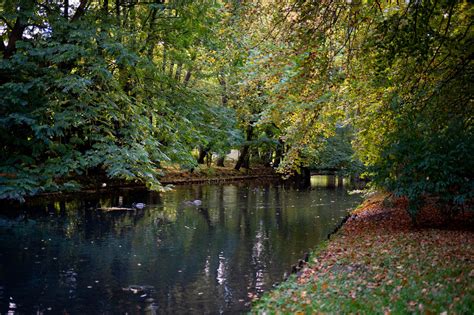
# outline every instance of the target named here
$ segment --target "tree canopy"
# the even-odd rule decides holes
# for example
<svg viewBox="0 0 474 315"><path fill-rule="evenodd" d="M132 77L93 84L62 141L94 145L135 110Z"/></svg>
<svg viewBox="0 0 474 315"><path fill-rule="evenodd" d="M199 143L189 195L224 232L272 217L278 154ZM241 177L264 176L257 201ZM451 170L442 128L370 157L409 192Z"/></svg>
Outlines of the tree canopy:
<svg viewBox="0 0 474 315"><path fill-rule="evenodd" d="M189 169L197 164L193 150L224 156L232 147L242 152L235 168L248 167L251 159L274 166L282 173L298 172L301 167L333 168L343 172L362 171L362 164L375 185L408 197L413 215L425 195L437 195L446 203L463 204L473 199L473 52L473 5L467 1L271 1L205 1L39 0L1 0L0 5L0 90L1 184L0 197L18 199L44 191L75 190L96 176L142 182L152 189L162 189L160 178L165 163L173 163Z"/></svg>

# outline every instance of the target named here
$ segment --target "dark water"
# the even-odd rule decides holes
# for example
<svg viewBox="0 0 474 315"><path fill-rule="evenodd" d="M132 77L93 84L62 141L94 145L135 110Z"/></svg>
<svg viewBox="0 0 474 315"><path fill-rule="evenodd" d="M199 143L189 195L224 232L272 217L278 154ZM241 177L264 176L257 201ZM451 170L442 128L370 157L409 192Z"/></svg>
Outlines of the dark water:
<svg viewBox="0 0 474 315"><path fill-rule="evenodd" d="M275 184L258 185L250 183L240 184L178 186L174 191L156 195L142 191L120 191L115 194L46 204L16 212L5 209L0 210L0 313L23 314L48 313L91 314L220 313L242 312L249 309L249 294L259 294L281 280L283 275L305 252L323 240L346 213L360 201L360 197L347 194L344 188L327 189L324 178L314 178L312 190L300 191ZM148 205L142 210L117 212L103 212L94 208L115 205L129 206L133 202L143 202ZM202 200L202 206L185 205L184 200Z"/></svg>

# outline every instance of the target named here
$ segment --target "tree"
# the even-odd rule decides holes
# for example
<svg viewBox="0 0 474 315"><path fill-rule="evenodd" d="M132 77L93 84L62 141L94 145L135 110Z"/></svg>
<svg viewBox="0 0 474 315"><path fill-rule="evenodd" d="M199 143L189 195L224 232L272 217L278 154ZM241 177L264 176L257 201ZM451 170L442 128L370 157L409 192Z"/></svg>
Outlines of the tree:
<svg viewBox="0 0 474 315"><path fill-rule="evenodd" d="M306 106L299 102L286 118L301 112L300 119L295 117L288 125L296 130L292 147L298 152L288 152L285 159L288 166L301 163L303 148L308 142L307 137L332 129L324 126L333 118L350 120L356 131L355 148L359 156L370 169L370 175L378 186L408 197L410 201L410 213L415 216L424 196L429 194L441 197L442 201L461 204L473 198L473 182L472 163L468 153L473 150L472 97L472 16L474 11L472 4L463 1L431 2L410 1L403 3L367 2L361 1L320 3L289 1L280 5L281 15L292 17L282 20L293 37L295 55L289 78L281 88L286 96L294 88L303 97L308 89L312 105ZM282 108L287 109L286 97L281 98L286 101ZM319 125L324 128L310 128ZM325 119L322 115L329 113Z"/></svg>
<svg viewBox="0 0 474 315"><path fill-rule="evenodd" d="M186 165L194 163L191 152L196 142L202 139L207 126L202 123L220 114L212 108L219 100L217 93L219 85L208 80L209 57L212 53L213 27L219 21L220 5L212 1L195 4L180 1L132 2L100 2L83 0L77 3L66 1L39 3L21 0L13 2L4 0L1 4L2 37L0 67L0 91L5 98L0 108L1 117L0 134L2 143L0 171L1 190L0 197L20 199L44 191L73 190L90 181L93 177L97 180L117 179L145 183L150 189L160 189L161 163L169 161Z"/></svg>
<svg viewBox="0 0 474 315"><path fill-rule="evenodd" d="M354 139L354 129L350 126L340 126L336 126L336 131L334 136L327 138L318 139L319 145L315 151L305 153L312 158L312 162L310 165L311 168L321 170L334 171L340 175L358 174L362 173L364 169L361 161L356 158L352 143Z"/></svg>

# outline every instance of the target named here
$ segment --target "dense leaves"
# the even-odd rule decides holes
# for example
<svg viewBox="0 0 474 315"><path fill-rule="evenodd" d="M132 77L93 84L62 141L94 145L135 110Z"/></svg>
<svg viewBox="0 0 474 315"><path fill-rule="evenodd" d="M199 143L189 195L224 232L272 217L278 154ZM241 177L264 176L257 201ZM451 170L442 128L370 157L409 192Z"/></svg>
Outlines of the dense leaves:
<svg viewBox="0 0 474 315"><path fill-rule="evenodd" d="M367 176L373 180L373 184L409 198L411 215L414 219L418 209L429 195L443 196L442 200L447 206L468 203L473 198L472 147L473 142L473 80L472 55L473 51L472 20L474 9L471 4L463 1L435 2L430 1L397 3L376 1L318 2L287 1L279 5L280 14L276 19L282 23L283 43L293 43L286 46L283 54L287 57L275 74L277 83L273 87L274 102L269 111L282 129L287 151L283 165L287 169L316 162L325 165L321 151L334 141L334 127L340 125L349 126L355 133L352 143L356 154L368 168ZM329 155L336 163L339 154L350 151L342 147Z"/></svg>
<svg viewBox="0 0 474 315"><path fill-rule="evenodd" d="M471 31L473 7L465 3L452 1L448 3L410 3L401 7L387 7L379 17L377 25L369 34L373 38L359 47L367 53L360 60L362 78L370 74L369 86L362 87L357 83L356 91L379 101L358 107L355 120L361 133L357 140L359 151L366 156L376 183L410 199L410 212L414 215L426 194L442 195L446 203L463 204L473 198L473 165L469 155L473 152L472 95L473 70L472 66L473 40Z"/></svg>
<svg viewBox="0 0 474 315"><path fill-rule="evenodd" d="M189 3L139 3L133 4L86 1L50 1L42 3L20 1L17 6L8 0L1 3L2 15L2 40L8 44L2 47L3 57L0 61L1 81L0 92L3 97L1 108L1 197L18 199L44 191L54 191L78 188L81 178L104 177L146 183L151 189L160 189L159 176L162 162L172 161L184 165L195 165L192 150L197 142L206 141L213 137L226 138L233 129L233 113L218 107L220 86L207 79L214 70L208 64L217 42L211 32L219 20L219 7L212 2L193 5Z"/></svg>
<svg viewBox="0 0 474 315"><path fill-rule="evenodd" d="M1 198L22 198L39 192L75 189L86 181L116 179L146 183L150 188L160 189L160 176L165 165L178 165L187 170L215 156L221 159L232 149L241 150L235 168L249 168L253 161L273 166L285 174L297 173L304 167L335 171L342 174L367 172L374 185L408 197L413 218L425 198L437 194L447 206L469 204L473 197L473 145L472 66L473 42L472 31L473 5L464 1L407 1L403 2L355 1L312 2L291 0L283 1L108 1L88 0L2 1L0 7L0 45L1 141L0 164Z"/></svg>

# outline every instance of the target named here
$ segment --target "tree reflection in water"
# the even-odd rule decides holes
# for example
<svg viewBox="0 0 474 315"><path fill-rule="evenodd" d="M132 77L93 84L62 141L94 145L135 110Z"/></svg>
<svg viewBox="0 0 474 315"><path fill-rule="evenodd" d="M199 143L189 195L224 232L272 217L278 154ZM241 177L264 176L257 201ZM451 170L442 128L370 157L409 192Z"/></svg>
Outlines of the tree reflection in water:
<svg viewBox="0 0 474 315"><path fill-rule="evenodd" d="M343 188L326 189L319 187L303 191L274 184L256 185L242 184L179 186L173 191L159 195L142 191L125 190L109 196L83 197L64 202L51 202L15 212L5 211L0 222L0 313L8 312L10 296L14 299L18 311L24 313L43 311L50 307L59 312L80 313L192 312L207 313L245 311L249 305L249 294L260 293L281 281L283 273L309 249L325 238L341 217L361 199L356 196L349 196ZM145 203L147 207L133 211L101 212L96 208L122 205L127 207L135 202ZM186 206L183 200L203 200L200 206ZM130 290L134 286L151 288L146 290ZM28 220L19 217L25 210Z"/></svg>

